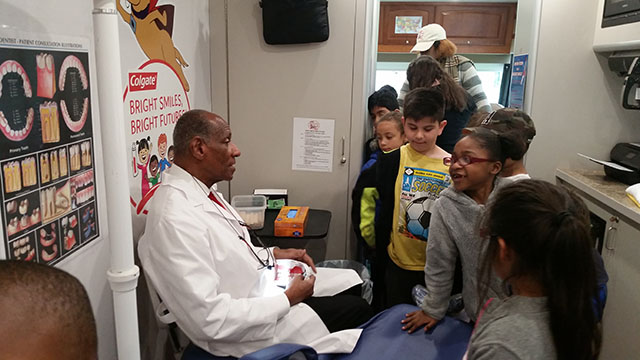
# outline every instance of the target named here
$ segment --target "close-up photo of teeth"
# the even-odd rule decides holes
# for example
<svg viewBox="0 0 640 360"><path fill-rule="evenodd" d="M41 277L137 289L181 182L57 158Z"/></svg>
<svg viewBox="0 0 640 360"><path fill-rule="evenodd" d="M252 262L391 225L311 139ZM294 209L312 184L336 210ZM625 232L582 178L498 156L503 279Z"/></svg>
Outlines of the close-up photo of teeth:
<svg viewBox="0 0 640 360"><path fill-rule="evenodd" d="M39 108L42 132L42 139L43 143L55 143L60 141L59 113L57 103L53 102L45 102L41 104L40 103Z"/></svg>
<svg viewBox="0 0 640 360"><path fill-rule="evenodd" d="M18 260L29 261L34 261L36 253L35 247L31 243L29 235L15 240L11 243L11 247L13 258Z"/></svg>
<svg viewBox="0 0 640 360"><path fill-rule="evenodd" d="M85 92L88 90L88 79L84 67L79 59L73 55L69 55L64 60L61 67L59 77L59 88L62 93L60 104L61 112L66 125L72 132L79 132L84 126L88 116L89 108L89 99Z"/></svg>
<svg viewBox="0 0 640 360"><path fill-rule="evenodd" d="M8 60L0 64L0 129L7 139L18 142L25 139L29 134L33 126L34 118L34 110L30 107L29 103L32 97L32 90L30 82L26 72L19 62L12 60Z"/></svg>
<svg viewBox="0 0 640 360"><path fill-rule="evenodd" d="M37 74L37 96L52 99L56 91L54 57L50 54L41 53L36 56Z"/></svg>
<svg viewBox="0 0 640 360"><path fill-rule="evenodd" d="M93 199L95 194L93 176L94 174L92 170L86 172L72 178L71 181L71 187L74 201L77 206L81 205Z"/></svg>

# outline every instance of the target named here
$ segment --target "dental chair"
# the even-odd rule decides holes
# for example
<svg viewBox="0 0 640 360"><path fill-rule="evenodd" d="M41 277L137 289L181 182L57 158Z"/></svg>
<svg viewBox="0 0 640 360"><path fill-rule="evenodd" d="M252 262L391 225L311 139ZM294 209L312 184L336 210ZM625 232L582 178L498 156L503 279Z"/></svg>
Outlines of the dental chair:
<svg viewBox="0 0 640 360"><path fill-rule="evenodd" d="M472 330L472 325L450 317L446 317L439 322L437 326L427 332L419 330L409 334L401 329L400 321L407 313L420 309L414 305L400 304L378 314L360 327L364 330L353 352L349 354L318 354L311 348L303 345L289 344L277 344L243 356L238 360L275 360L292 359L347 360L401 359L406 360L438 360L461 359L466 351ZM232 360L237 359L232 357L216 357L193 345L189 345L183 355L182 360Z"/></svg>

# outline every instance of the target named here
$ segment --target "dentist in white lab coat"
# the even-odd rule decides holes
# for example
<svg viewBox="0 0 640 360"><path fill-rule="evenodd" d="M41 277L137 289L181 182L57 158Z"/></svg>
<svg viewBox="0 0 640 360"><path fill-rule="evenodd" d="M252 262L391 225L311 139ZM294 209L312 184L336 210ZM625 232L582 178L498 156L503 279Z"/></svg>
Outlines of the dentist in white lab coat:
<svg viewBox="0 0 640 360"><path fill-rule="evenodd" d="M215 355L238 357L276 343L286 342L311 345L321 352L351 352L359 336L359 331L347 330L334 341L323 321L313 309L302 302L313 294L315 278L296 278L285 292L270 296L264 296L269 286L265 280L265 267L280 258L291 258L305 262L315 268L311 259L304 250L254 247L251 243L250 236L239 215L218 193L210 190L216 182L233 179L235 160L241 153L231 141L231 131L226 122L219 116L203 110L190 110L179 119L174 130L175 157L173 166L163 174L163 181L151 200L145 232L138 245L139 255L143 268L170 312L176 317L178 326L195 345ZM371 314L356 307L353 328L365 321Z"/></svg>

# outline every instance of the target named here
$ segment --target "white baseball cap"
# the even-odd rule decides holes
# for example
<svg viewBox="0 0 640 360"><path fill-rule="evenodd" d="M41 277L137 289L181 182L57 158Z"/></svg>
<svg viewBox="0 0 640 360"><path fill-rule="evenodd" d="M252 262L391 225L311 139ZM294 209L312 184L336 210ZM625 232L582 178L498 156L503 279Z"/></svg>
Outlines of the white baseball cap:
<svg viewBox="0 0 640 360"><path fill-rule="evenodd" d="M446 39L446 31L440 24L432 23L421 28L418 33L415 46L412 48L411 53L415 53L419 52L426 51L432 47L435 41L438 41Z"/></svg>

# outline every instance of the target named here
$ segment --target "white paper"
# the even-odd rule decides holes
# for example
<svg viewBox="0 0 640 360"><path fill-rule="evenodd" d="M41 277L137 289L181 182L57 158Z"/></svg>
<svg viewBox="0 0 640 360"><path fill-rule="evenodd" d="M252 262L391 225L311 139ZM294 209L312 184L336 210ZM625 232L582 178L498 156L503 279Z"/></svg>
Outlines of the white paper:
<svg viewBox="0 0 640 360"><path fill-rule="evenodd" d="M628 172L633 172L633 170L620 165L615 163L596 159L580 153L576 153L580 156L587 159L599 164L608 166L615 169Z"/></svg>
<svg viewBox="0 0 640 360"><path fill-rule="evenodd" d="M317 267L317 272L314 274L316 278L314 285L314 290L313 297L319 297L332 296L337 294L363 282L357 272L351 269L331 268ZM276 267L261 270L261 280L255 293L261 296L275 296L285 291L285 284L290 280L286 279L276 280ZM310 275L314 272L305 264L295 260L279 259L278 262L287 266L298 265L305 268L305 273Z"/></svg>
<svg viewBox="0 0 640 360"><path fill-rule="evenodd" d="M292 170L312 171L323 172L332 172L332 167L334 140L334 120L330 119L294 118L293 131Z"/></svg>
<svg viewBox="0 0 640 360"><path fill-rule="evenodd" d="M354 286L362 283L362 280L355 270L349 269L329 268L317 267L316 279L314 287L314 292L313 296L316 297L333 296Z"/></svg>
<svg viewBox="0 0 640 360"><path fill-rule="evenodd" d="M318 354L351 353L353 351L361 334L364 329L348 329L332 333L314 341L308 345L318 352Z"/></svg>

